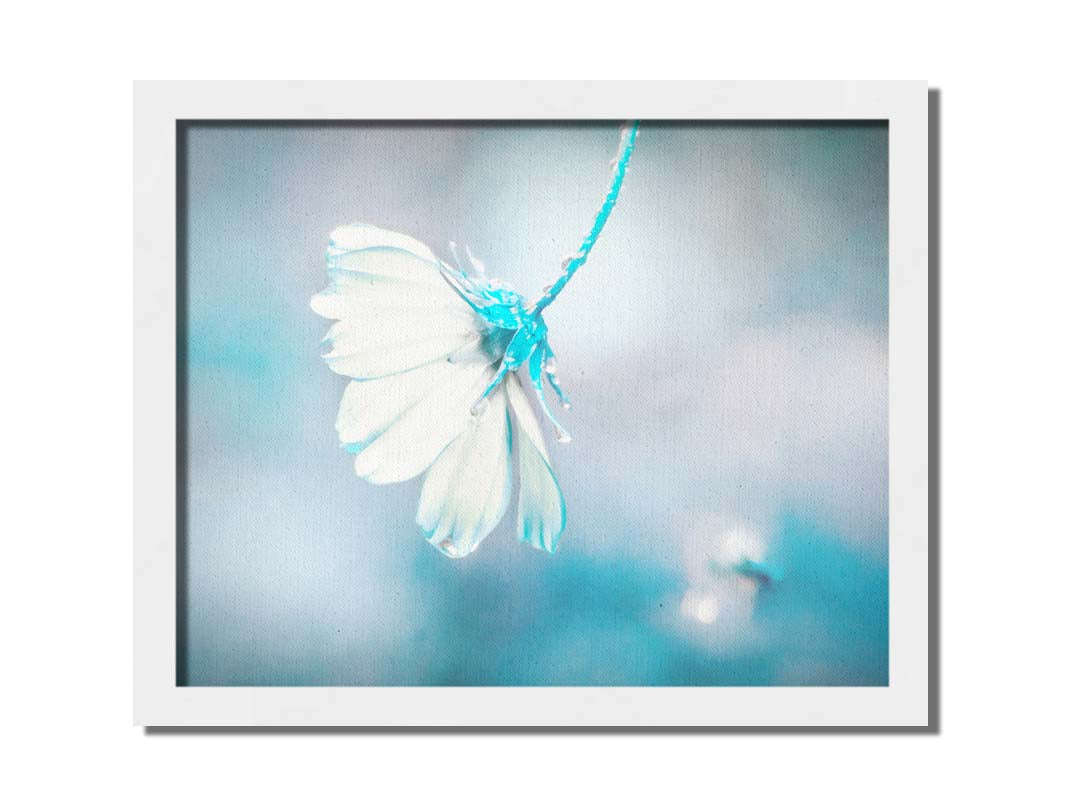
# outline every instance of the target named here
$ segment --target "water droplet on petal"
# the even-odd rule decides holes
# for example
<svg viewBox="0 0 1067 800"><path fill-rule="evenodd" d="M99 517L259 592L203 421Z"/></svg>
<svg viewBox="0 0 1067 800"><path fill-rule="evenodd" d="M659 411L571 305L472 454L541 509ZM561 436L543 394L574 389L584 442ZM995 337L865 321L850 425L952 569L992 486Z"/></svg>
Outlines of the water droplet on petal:
<svg viewBox="0 0 1067 800"><path fill-rule="evenodd" d="M563 444L570 443L572 439L571 435L566 431L557 427L556 432L556 439L559 443Z"/></svg>
<svg viewBox="0 0 1067 800"><path fill-rule="evenodd" d="M544 370L547 374L552 375L556 374L557 370L557 363L555 357L550 357L545 360L544 366Z"/></svg>
<svg viewBox="0 0 1067 800"><path fill-rule="evenodd" d="M480 416L484 411L487 405L487 398L482 398L471 407L470 412L472 416Z"/></svg>
<svg viewBox="0 0 1067 800"><path fill-rule="evenodd" d="M572 404L568 401L563 401L561 404L562 408L566 410L570 410L572 408Z"/></svg>

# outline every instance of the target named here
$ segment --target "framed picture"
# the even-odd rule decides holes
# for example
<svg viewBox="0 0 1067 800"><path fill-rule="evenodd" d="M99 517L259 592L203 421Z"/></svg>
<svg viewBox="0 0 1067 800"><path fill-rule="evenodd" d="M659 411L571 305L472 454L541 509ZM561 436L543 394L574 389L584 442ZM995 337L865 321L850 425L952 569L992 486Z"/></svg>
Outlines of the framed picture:
<svg viewBox="0 0 1067 800"><path fill-rule="evenodd" d="M918 729L929 726L927 91L925 83L148 82L135 84L135 723L151 726L799 727Z"/></svg>

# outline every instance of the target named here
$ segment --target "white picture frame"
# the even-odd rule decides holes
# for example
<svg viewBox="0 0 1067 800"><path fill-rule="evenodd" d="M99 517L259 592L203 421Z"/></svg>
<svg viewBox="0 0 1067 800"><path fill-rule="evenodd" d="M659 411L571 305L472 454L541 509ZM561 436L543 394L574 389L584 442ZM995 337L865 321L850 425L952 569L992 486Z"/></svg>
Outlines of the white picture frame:
<svg viewBox="0 0 1067 800"><path fill-rule="evenodd" d="M134 88L134 482L134 723L146 726L336 726L701 727L926 729L931 723L928 491L928 96L925 82L138 82ZM888 120L889 137L889 600L889 685L885 687L566 687L180 687L176 685L177 467L176 131L179 120L631 119Z"/></svg>

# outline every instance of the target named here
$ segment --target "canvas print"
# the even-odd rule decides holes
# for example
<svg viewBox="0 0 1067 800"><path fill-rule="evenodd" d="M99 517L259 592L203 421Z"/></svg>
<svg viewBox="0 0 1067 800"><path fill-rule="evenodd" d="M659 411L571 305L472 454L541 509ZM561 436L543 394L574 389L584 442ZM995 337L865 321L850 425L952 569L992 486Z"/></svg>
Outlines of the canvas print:
<svg viewBox="0 0 1067 800"><path fill-rule="evenodd" d="M187 122L179 127L179 569L177 682L189 686L881 686L888 685L888 128L880 122L627 122Z"/></svg>

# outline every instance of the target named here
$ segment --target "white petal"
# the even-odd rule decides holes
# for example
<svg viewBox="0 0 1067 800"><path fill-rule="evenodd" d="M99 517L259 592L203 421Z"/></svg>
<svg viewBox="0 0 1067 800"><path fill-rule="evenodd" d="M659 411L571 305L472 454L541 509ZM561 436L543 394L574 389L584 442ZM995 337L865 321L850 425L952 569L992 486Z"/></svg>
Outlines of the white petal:
<svg viewBox="0 0 1067 800"><path fill-rule="evenodd" d="M357 452L372 439L383 431L403 413L428 395L435 387L443 385L454 379L456 371L454 367L444 360L420 368L375 380L361 381L351 381L346 388L341 401L336 426L341 442Z"/></svg>
<svg viewBox="0 0 1067 800"><path fill-rule="evenodd" d="M407 281L450 291L439 271L436 257L426 245L406 235L367 225L354 224L337 228L332 232L327 252L327 268L331 276L346 273Z"/></svg>
<svg viewBox="0 0 1067 800"><path fill-rule="evenodd" d="M407 281L418 285L441 286L446 290L451 291L434 261L423 260L408 251L389 247L375 247L369 249L350 251L328 251L327 260L327 271L330 276L348 273L387 279Z"/></svg>
<svg viewBox="0 0 1067 800"><path fill-rule="evenodd" d="M409 236L368 224L354 223L335 228L330 235L330 248L339 252L380 247L390 247L405 250L424 260L434 262L435 258L431 250L424 244Z"/></svg>
<svg viewBox="0 0 1067 800"><path fill-rule="evenodd" d="M340 319L331 328L326 338L332 345L332 350L323 356L332 370L350 377L365 380L405 371L446 357L454 351L481 340L481 330L471 318L465 319L447 311L441 312L402 310L377 310L370 313Z"/></svg>
<svg viewBox="0 0 1067 800"><path fill-rule="evenodd" d="M333 371L362 381L403 372L445 357L479 340L485 326L476 313L452 290L438 270L436 261L427 247L409 237L371 226L349 225L333 231L327 257L331 286L311 299L311 307L320 315L337 320L327 337L334 348L324 356Z"/></svg>
<svg viewBox="0 0 1067 800"><path fill-rule="evenodd" d="M510 373L505 383L508 400L514 418L513 445L517 455L519 488L517 515L517 531L519 539L548 552L555 552L559 538L566 524L566 508L562 493L551 468L543 436L535 414L517 377Z"/></svg>
<svg viewBox="0 0 1067 800"><path fill-rule="evenodd" d="M476 316L473 311L442 279L440 285L432 285L393 278L387 278L357 273L332 272L330 286L312 298L311 308L321 316L332 319L340 319L354 315L386 309L403 310L430 310L443 311L448 309L465 318Z"/></svg>
<svg viewBox="0 0 1067 800"><path fill-rule="evenodd" d="M452 442L429 469L421 493L417 519L431 544L450 557L462 557L470 554L499 523L510 500L511 481L510 468L510 433L505 399L499 390L491 396L486 407L474 424Z"/></svg>
<svg viewBox="0 0 1067 800"><path fill-rule="evenodd" d="M430 338L412 341L395 342L389 345L345 354L327 354L325 357L330 368L337 373L360 380L368 380L396 374L440 360L471 342L471 336L452 336L444 338Z"/></svg>
<svg viewBox="0 0 1067 800"><path fill-rule="evenodd" d="M470 409L493 377L494 368L487 364L449 364L449 371L423 397L397 416L394 422L364 448L355 459L356 473L372 483L389 483L407 480L423 472L454 439L475 423L477 418L471 415Z"/></svg>
<svg viewBox="0 0 1067 800"><path fill-rule="evenodd" d="M365 314L341 318L333 324L325 338L341 354L386 346L391 343L414 339L441 338L456 336L480 337L481 329L473 325L471 321L448 311L394 309L388 310L374 309Z"/></svg>

